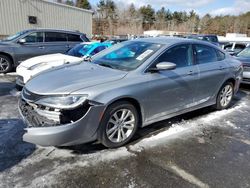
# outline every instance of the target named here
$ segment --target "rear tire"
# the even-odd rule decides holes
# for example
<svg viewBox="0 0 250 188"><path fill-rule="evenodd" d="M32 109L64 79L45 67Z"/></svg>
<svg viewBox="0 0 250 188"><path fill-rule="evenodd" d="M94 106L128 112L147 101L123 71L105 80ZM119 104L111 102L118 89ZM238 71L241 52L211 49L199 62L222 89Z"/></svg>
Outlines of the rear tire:
<svg viewBox="0 0 250 188"><path fill-rule="evenodd" d="M221 110L225 109L229 107L232 101L234 93L233 84L231 82L228 82L224 83L219 92L217 96L216 102L215 109L220 110Z"/></svg>
<svg viewBox="0 0 250 188"><path fill-rule="evenodd" d="M7 56L3 55L0 55L0 73L6 73L10 72L13 68L13 63L11 59Z"/></svg>
<svg viewBox="0 0 250 188"><path fill-rule="evenodd" d="M124 145L129 142L134 135L137 130L139 122L139 116L137 111L135 107L130 103L125 101L121 101L110 105L106 110L101 121L100 126L98 132L98 140L105 146L109 148L115 148Z"/></svg>

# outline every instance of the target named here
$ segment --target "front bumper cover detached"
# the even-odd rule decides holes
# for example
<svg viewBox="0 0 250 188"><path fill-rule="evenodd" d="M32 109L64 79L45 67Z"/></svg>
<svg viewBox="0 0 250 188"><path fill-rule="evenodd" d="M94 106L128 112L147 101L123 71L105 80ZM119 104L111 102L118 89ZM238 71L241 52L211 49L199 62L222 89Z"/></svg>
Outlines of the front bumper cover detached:
<svg viewBox="0 0 250 188"><path fill-rule="evenodd" d="M78 113L75 117L73 114L77 114L78 109L73 110L72 113L66 111L46 108L25 101L21 99L19 102L19 110L22 117L24 121L27 126L25 129L25 133L23 136L24 141L36 144L43 146L67 146L80 144L89 142L93 141L97 139L97 131L102 113L106 106L100 105L90 105L87 103L80 107L79 106L79 110L85 110Z"/></svg>

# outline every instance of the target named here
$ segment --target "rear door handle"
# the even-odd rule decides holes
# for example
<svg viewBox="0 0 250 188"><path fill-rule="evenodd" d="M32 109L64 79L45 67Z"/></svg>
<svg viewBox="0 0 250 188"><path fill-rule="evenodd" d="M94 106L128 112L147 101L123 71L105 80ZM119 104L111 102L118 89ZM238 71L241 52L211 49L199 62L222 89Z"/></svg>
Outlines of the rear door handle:
<svg viewBox="0 0 250 188"><path fill-rule="evenodd" d="M44 49L46 47L42 46L37 47L40 49Z"/></svg>

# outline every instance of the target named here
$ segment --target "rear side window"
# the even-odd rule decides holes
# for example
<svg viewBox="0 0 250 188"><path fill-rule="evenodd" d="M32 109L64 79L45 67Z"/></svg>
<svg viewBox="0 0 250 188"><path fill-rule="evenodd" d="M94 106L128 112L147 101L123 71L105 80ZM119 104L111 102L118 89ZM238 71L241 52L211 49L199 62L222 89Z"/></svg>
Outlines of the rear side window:
<svg viewBox="0 0 250 188"><path fill-rule="evenodd" d="M82 42L82 38L81 40L80 35L71 34L67 34L68 37L68 41L73 42Z"/></svg>
<svg viewBox="0 0 250 188"><path fill-rule="evenodd" d="M43 32L34 32L30 34L23 38L26 40L26 43L34 43L43 42Z"/></svg>
<svg viewBox="0 0 250 188"><path fill-rule="evenodd" d="M163 53L156 61L156 63L164 62L168 62L175 63L177 67L183 67L192 65L193 60L193 56L192 45L186 44L182 44L184 45L179 45L172 48Z"/></svg>
<svg viewBox="0 0 250 188"><path fill-rule="evenodd" d="M217 60L217 54L215 49L211 47L204 45L197 45L199 44L195 45L196 58L196 62L199 64L203 64L212 62L216 62Z"/></svg>
<svg viewBox="0 0 250 188"><path fill-rule="evenodd" d="M67 37L65 33L55 32L45 32L45 42L63 42L67 41Z"/></svg>

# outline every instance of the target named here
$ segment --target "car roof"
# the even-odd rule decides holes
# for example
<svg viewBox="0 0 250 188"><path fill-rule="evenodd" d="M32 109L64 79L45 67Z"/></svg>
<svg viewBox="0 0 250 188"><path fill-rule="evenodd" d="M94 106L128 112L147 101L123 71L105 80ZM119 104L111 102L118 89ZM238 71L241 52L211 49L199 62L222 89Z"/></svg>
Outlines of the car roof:
<svg viewBox="0 0 250 188"><path fill-rule="evenodd" d="M169 46L180 43L188 43L201 44L205 45L210 46L217 49L221 51L223 49L221 49L217 46L211 43L206 41L187 38L173 37L151 37L147 38L143 38L131 40L134 41L148 42L162 44Z"/></svg>
<svg viewBox="0 0 250 188"><path fill-rule="evenodd" d="M60 29L46 28L36 28L34 29L29 29L24 31L31 31L29 32L36 31L47 31L62 32L72 33L79 34L84 34L80 32L75 30Z"/></svg>
<svg viewBox="0 0 250 188"><path fill-rule="evenodd" d="M134 39L134 41L138 41L147 42L156 43L169 45L174 44L186 42L190 43L192 42L197 43L197 40L191 39L182 38L178 37L168 37L164 36L166 37L154 37L144 38ZM198 43L205 43L202 41L198 41ZM205 44L207 44L206 42Z"/></svg>

